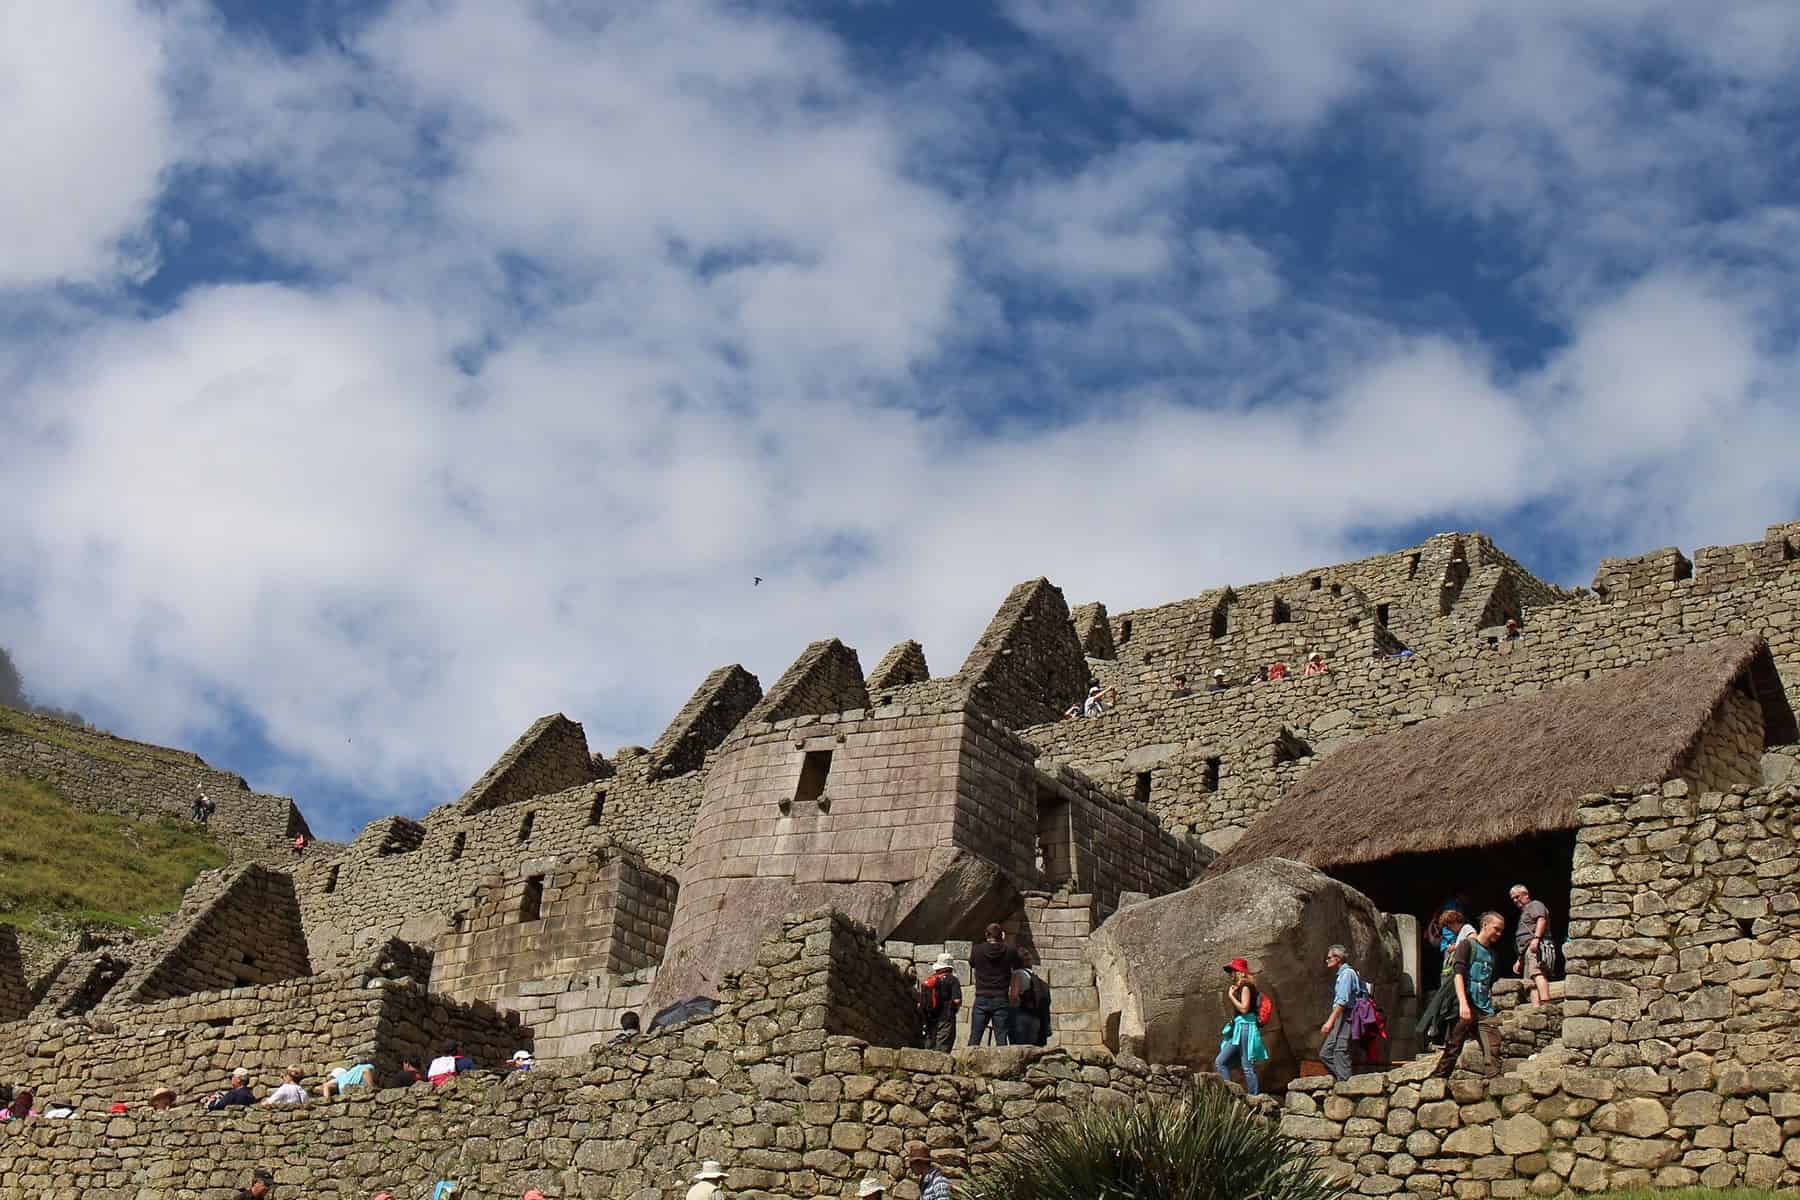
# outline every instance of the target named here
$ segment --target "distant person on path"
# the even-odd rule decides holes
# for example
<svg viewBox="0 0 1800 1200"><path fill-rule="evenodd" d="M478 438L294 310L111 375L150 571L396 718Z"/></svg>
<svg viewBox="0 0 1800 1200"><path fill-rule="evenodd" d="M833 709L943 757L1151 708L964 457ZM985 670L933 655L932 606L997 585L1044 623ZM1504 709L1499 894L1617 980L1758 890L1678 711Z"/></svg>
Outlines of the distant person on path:
<svg viewBox="0 0 1800 1200"><path fill-rule="evenodd" d="M305 1090L302 1085L303 1075L302 1069L297 1066L289 1066L284 1073L284 1082L273 1091L261 1102L266 1106L290 1106L304 1104L306 1096Z"/></svg>
<svg viewBox="0 0 1800 1200"><path fill-rule="evenodd" d="M920 1200L953 1200L949 1180L941 1170L933 1164L929 1147L924 1142L914 1142L907 1144L908 1169L920 1177Z"/></svg>
<svg viewBox="0 0 1800 1200"><path fill-rule="evenodd" d="M196 794L191 807L191 818L197 823L205 823L205 810L207 801L202 785L196 783Z"/></svg>
<svg viewBox="0 0 1800 1200"><path fill-rule="evenodd" d="M1456 943L1453 954L1453 966L1458 1019L1452 1029L1433 1072L1436 1077L1448 1078L1455 1068L1462 1049L1471 1034L1478 1034L1484 1054L1484 1073L1489 1079L1499 1075L1501 1062L1501 1037L1491 987L1497 971L1493 951L1504 934L1505 918L1495 912L1483 913L1477 924L1478 933Z"/></svg>
<svg viewBox="0 0 1800 1200"><path fill-rule="evenodd" d="M991 1023L996 1044L1003 1046L1010 1043L1009 998L1013 972L1019 965L1018 951L1006 945L1004 928L997 924L989 924L985 931L985 940L971 948L969 960L975 985L975 998L972 1010L969 1046L979 1046Z"/></svg>
<svg viewBox="0 0 1800 1200"><path fill-rule="evenodd" d="M1227 990L1228 1020L1221 1032L1221 1046L1215 1061L1215 1069L1222 1078L1230 1080L1234 1066L1240 1066L1244 1075L1246 1093L1253 1095L1260 1093L1257 1065L1270 1057L1261 1034L1261 995L1246 960L1240 957L1230 961L1223 969L1229 978Z"/></svg>
<svg viewBox="0 0 1800 1200"><path fill-rule="evenodd" d="M1514 936L1519 957L1518 972L1533 992L1533 1004L1540 1006L1550 1003L1550 982L1544 968L1544 952L1550 938L1548 907L1540 901L1533 900L1527 887L1516 883L1510 890L1511 899L1521 912Z"/></svg>
<svg viewBox="0 0 1800 1200"><path fill-rule="evenodd" d="M1332 945L1325 955L1325 966L1334 974L1332 1008L1320 1031L1322 1039L1320 1054L1321 1062L1334 1079L1342 1081L1352 1074L1351 1049L1352 1042L1348 1012L1363 990L1362 982L1356 971L1349 965L1347 948L1341 945Z"/></svg>
<svg viewBox="0 0 1800 1200"><path fill-rule="evenodd" d="M920 1011L925 1048L948 1052L954 1048L955 1028L962 1001L961 983L955 972L954 960L949 953L940 953L934 961L931 972L920 986Z"/></svg>
<svg viewBox="0 0 1800 1200"><path fill-rule="evenodd" d="M256 1098L249 1085L249 1073L244 1067L232 1070L228 1087L212 1096L205 1105L206 1111L219 1111L233 1107L246 1107L255 1105Z"/></svg>

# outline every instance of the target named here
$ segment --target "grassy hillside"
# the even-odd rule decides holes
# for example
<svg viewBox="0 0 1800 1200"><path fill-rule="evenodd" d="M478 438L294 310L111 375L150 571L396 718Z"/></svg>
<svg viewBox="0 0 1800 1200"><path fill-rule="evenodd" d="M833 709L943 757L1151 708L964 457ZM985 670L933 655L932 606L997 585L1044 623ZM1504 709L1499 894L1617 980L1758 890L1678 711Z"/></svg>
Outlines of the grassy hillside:
<svg viewBox="0 0 1800 1200"><path fill-rule="evenodd" d="M226 864L228 854L194 825L163 819L141 820L84 811L71 805L51 786L14 776L0 775L0 920L19 926L20 933L54 938L78 925L146 928L178 907L183 892L200 871Z"/></svg>

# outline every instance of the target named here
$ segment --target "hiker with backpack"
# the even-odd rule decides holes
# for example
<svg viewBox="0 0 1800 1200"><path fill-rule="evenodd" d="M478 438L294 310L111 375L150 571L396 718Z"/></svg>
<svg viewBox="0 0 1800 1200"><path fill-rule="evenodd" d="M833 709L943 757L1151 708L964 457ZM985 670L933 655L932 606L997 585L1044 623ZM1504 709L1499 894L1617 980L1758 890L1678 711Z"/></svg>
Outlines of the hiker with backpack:
<svg viewBox="0 0 1800 1200"><path fill-rule="evenodd" d="M1350 1017L1352 1006L1367 993L1359 975L1348 963L1348 951L1342 944L1334 944L1326 952L1325 966L1334 976L1332 1009L1320 1029L1321 1038L1320 1061L1333 1078L1340 1081L1347 1079L1352 1073L1351 1048L1353 1043Z"/></svg>
<svg viewBox="0 0 1800 1200"><path fill-rule="evenodd" d="M1011 1043L1017 1045L1047 1045L1051 1002L1049 985L1033 970L1034 960L1030 949L1019 948L1019 966L1014 970L1009 992L1011 1010Z"/></svg>
<svg viewBox="0 0 1800 1200"><path fill-rule="evenodd" d="M935 960L931 972L919 986L919 1008L925 1048L948 1052L954 1048L957 1016L962 1000L961 984L955 972L955 960L947 953L940 953Z"/></svg>
<svg viewBox="0 0 1800 1200"><path fill-rule="evenodd" d="M1272 1002L1257 988L1247 961L1240 957L1230 961L1223 969L1229 978L1227 991L1228 1020L1221 1033L1221 1046L1214 1065L1217 1074L1229 1081L1234 1065L1242 1067L1247 1094L1258 1095L1260 1090L1257 1065L1270 1057L1261 1033L1262 1027L1273 1014Z"/></svg>

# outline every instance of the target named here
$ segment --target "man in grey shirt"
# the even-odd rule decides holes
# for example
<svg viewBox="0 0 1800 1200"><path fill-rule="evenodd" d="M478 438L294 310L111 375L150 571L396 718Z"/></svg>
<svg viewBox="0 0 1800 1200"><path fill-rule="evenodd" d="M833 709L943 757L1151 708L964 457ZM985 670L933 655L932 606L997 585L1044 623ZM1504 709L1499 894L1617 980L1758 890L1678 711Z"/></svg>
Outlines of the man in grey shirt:
<svg viewBox="0 0 1800 1200"><path fill-rule="evenodd" d="M1510 890L1511 899L1520 910L1520 917L1514 934L1520 961L1519 967L1520 975L1532 990L1534 1004L1542 1006L1550 1002L1549 980L1543 969L1540 947L1549 937L1549 909L1541 901L1533 900L1527 887L1516 883Z"/></svg>

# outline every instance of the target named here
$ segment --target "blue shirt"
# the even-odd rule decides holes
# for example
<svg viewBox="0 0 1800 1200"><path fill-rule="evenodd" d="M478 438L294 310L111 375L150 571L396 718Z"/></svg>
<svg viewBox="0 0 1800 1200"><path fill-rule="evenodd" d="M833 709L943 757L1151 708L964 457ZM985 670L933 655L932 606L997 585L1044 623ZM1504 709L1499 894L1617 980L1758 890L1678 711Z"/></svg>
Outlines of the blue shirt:
<svg viewBox="0 0 1800 1200"><path fill-rule="evenodd" d="M1465 978L1470 1005L1478 1013L1489 1016L1495 1015L1496 1009L1491 996L1491 988L1495 973L1495 960L1490 950L1472 936L1459 944L1455 953L1455 972Z"/></svg>
<svg viewBox="0 0 1800 1200"><path fill-rule="evenodd" d="M1347 1011L1362 991L1362 985L1359 975L1346 963L1340 966L1336 974L1333 1001L1333 1007L1342 1007Z"/></svg>

